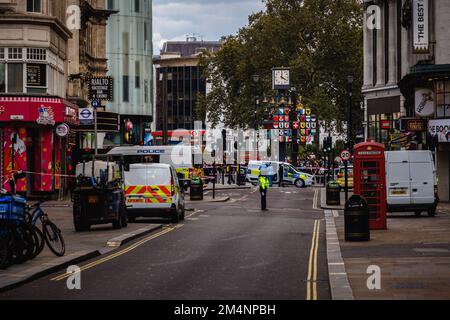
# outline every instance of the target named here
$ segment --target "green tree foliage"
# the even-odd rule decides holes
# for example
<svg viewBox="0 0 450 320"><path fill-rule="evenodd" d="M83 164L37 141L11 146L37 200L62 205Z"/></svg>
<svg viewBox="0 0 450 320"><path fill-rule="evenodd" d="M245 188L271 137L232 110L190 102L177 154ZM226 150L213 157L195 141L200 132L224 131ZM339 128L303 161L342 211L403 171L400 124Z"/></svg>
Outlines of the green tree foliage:
<svg viewBox="0 0 450 320"><path fill-rule="evenodd" d="M205 67L205 76L212 81L213 89L200 103L198 108L207 111L213 124L223 121L229 127L252 127L254 123L255 96L272 95L272 67L291 67L292 85L296 87L304 102L308 106L323 120L328 121L332 120L345 121L348 107L347 84L347 75L355 76L354 91L354 108L355 126L360 118L360 111L358 105L361 98L359 93L362 83L363 45L363 8L360 0L265 0L266 10L255 14L249 17L249 25L240 29L237 35L224 38L221 48L216 54L203 57L202 63ZM255 84L251 78L255 73L261 77L259 83ZM258 116L263 117L263 110L258 110Z"/></svg>

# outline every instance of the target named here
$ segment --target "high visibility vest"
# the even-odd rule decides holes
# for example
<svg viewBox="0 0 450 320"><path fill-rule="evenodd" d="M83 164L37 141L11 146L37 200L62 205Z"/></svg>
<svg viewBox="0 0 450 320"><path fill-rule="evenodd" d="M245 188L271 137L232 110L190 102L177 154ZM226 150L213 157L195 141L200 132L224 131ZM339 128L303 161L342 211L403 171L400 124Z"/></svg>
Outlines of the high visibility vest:
<svg viewBox="0 0 450 320"><path fill-rule="evenodd" d="M263 190L267 190L269 187L269 182L267 178L268 177L260 177L259 182L260 182L260 186Z"/></svg>

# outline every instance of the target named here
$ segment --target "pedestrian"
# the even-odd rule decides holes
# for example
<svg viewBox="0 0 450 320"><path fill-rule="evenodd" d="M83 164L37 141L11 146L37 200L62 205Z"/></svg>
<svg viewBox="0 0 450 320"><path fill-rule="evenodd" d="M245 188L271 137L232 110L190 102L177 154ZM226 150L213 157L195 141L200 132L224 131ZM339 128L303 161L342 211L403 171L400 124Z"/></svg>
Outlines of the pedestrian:
<svg viewBox="0 0 450 320"><path fill-rule="evenodd" d="M264 211L268 211L267 206L267 194L269 187L269 181L267 177L262 175L259 176L259 180L261 199L261 210Z"/></svg>
<svg viewBox="0 0 450 320"><path fill-rule="evenodd" d="M279 179L278 183L280 188L283 186L284 170L284 168L282 164L280 164L278 171L278 181Z"/></svg>
<svg viewBox="0 0 450 320"><path fill-rule="evenodd" d="M267 163L266 166L267 175L269 183L269 187L273 187L274 171L271 163Z"/></svg>

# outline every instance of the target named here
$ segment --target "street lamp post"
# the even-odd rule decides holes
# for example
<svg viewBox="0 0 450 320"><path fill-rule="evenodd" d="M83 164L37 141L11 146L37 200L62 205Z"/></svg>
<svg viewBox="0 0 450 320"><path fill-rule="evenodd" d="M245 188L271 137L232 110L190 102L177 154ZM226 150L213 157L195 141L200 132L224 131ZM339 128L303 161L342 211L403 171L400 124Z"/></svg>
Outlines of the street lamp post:
<svg viewBox="0 0 450 320"><path fill-rule="evenodd" d="M354 77L350 75L350 76L347 77L348 89L349 102L348 119L348 126L347 130L348 134L347 140L350 151L353 151L353 117L352 113L353 99L353 87Z"/></svg>
<svg viewBox="0 0 450 320"><path fill-rule="evenodd" d="M259 104L258 89L258 85L260 78L258 74L254 74L252 77L253 81L255 85L255 105L254 122L254 126L256 134L256 160L259 160L259 128L257 116L258 112Z"/></svg>
<svg viewBox="0 0 450 320"><path fill-rule="evenodd" d="M350 76L347 77L348 89L349 103L348 118L347 131L348 135L347 140L348 148L351 153L353 153L353 117L352 113L353 97L353 87L354 77L350 75ZM348 190L348 161L344 161L345 167L345 199L347 203L349 197Z"/></svg>

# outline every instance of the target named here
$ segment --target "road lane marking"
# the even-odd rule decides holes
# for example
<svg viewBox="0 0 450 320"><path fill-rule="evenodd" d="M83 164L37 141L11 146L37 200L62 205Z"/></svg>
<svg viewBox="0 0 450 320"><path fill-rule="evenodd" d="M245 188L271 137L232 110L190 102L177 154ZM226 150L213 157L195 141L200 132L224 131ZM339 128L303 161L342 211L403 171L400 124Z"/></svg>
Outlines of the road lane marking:
<svg viewBox="0 0 450 320"><path fill-rule="evenodd" d="M313 210L319 210L318 205L319 193L319 189L316 189L314 193L313 202Z"/></svg>
<svg viewBox="0 0 450 320"><path fill-rule="evenodd" d="M318 264L318 249L319 245L320 229L321 222L319 219L316 233L317 233L316 238L315 250L314 257L314 269L313 288L313 300L317 300L318 299L317 288L317 284Z"/></svg>
<svg viewBox="0 0 450 320"><path fill-rule="evenodd" d="M109 261L132 251L139 247L148 242L164 235L180 228L184 226L183 224L178 224L180 225L166 227L161 231L148 237L143 239L128 247L113 254L90 263L81 267L80 272L90 269L98 265L105 263ZM49 281L61 281L73 275L73 274L69 273L65 273L53 278Z"/></svg>
<svg viewBox="0 0 450 320"><path fill-rule="evenodd" d="M319 239L320 233L320 228L321 220L315 220L313 231L309 260L308 270L307 289L307 300L318 300L317 287L317 276L318 270L317 268Z"/></svg>

